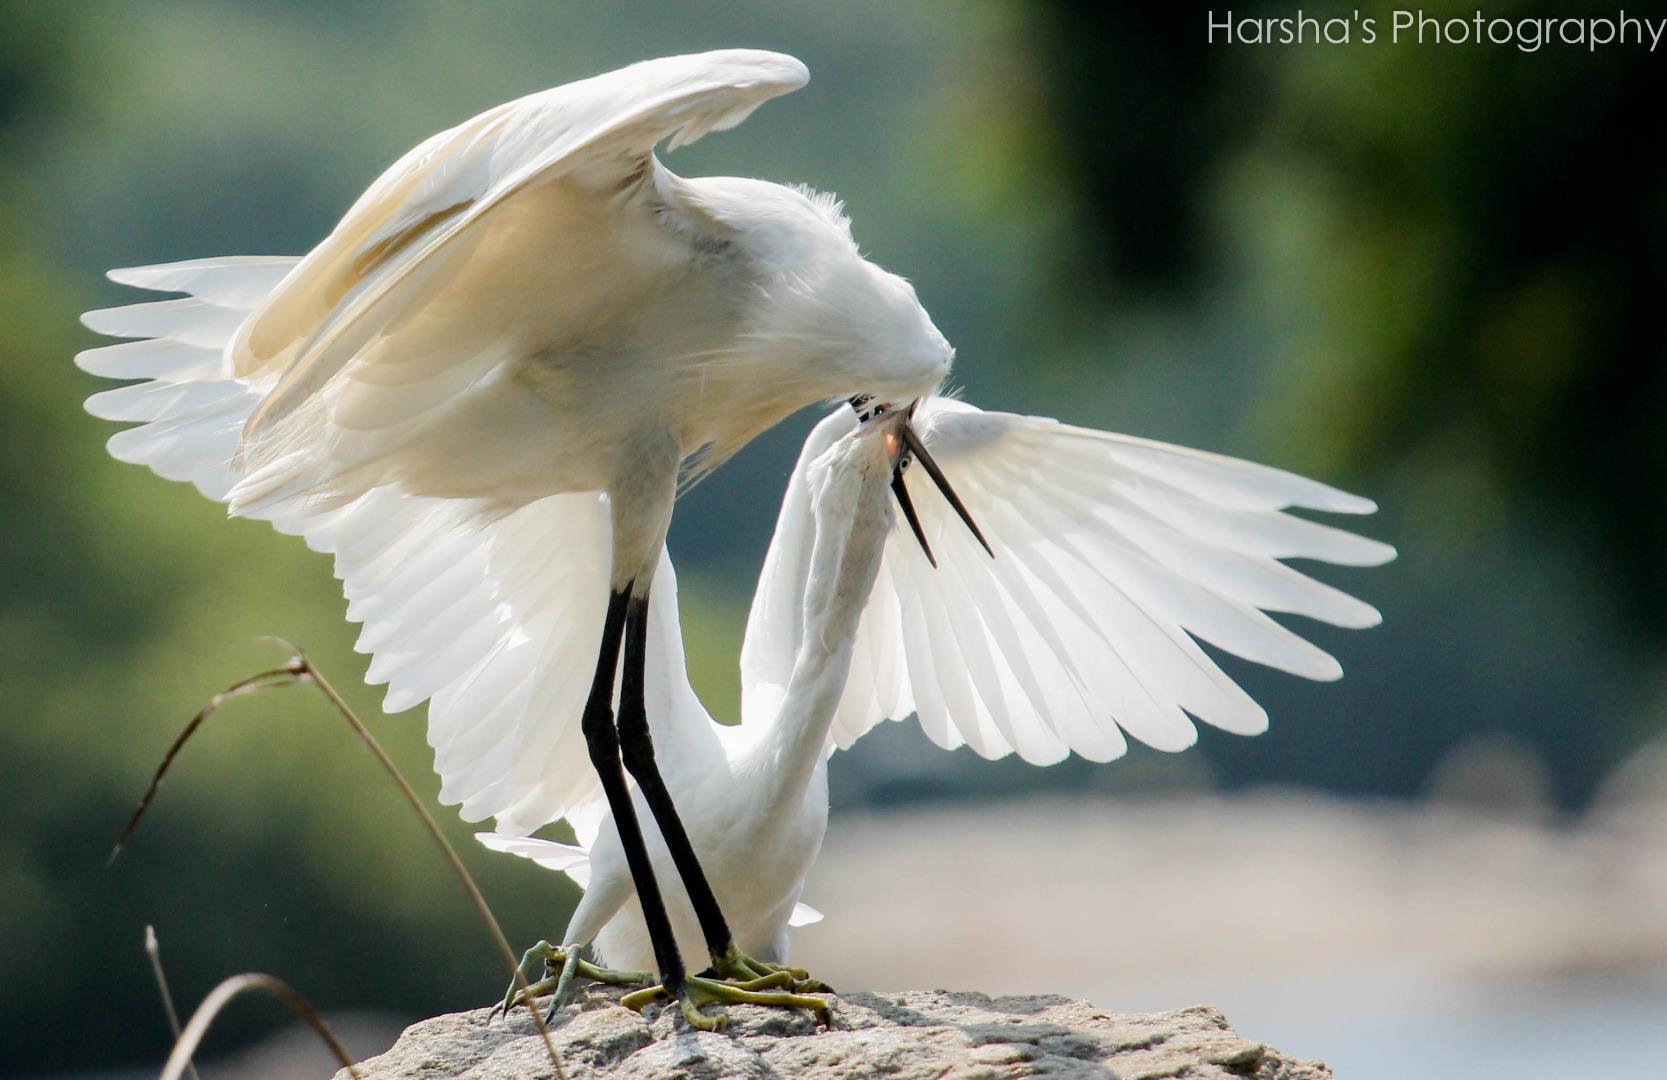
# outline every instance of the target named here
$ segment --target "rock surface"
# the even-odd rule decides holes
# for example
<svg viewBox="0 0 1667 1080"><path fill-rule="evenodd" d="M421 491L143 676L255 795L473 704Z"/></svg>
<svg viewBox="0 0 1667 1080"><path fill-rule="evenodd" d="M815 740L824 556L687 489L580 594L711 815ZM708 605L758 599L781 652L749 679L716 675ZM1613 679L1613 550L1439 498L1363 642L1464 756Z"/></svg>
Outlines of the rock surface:
<svg viewBox="0 0 1667 1080"><path fill-rule="evenodd" d="M1330 1080L1332 1072L1323 1064L1293 1060L1234 1033L1220 1012L1203 1006L1149 1014L1113 1014L1088 1003L1055 996L1000 997L938 991L845 994L838 999L831 1030L818 1029L807 1014L749 1006L729 1008L729 1029L717 1034L691 1030L672 1009L650 1009L644 1017L617 1005L617 994L598 988L558 1014L551 1030L569 1078L782 1078L786 1080L881 1076L898 1080L968 1080L1037 1076L1107 1080ZM411 1026L389 1051L358 1066L365 1080L522 1080L553 1075L548 1056L524 1009L508 1020L488 1020L488 1009L439 1016Z"/></svg>

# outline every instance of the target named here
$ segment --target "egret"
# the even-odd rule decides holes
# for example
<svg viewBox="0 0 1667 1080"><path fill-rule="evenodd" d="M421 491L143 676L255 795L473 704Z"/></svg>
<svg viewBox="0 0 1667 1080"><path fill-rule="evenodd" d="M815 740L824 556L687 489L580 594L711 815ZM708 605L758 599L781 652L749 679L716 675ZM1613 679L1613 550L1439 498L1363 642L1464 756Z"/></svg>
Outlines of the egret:
<svg viewBox="0 0 1667 1080"><path fill-rule="evenodd" d="M514 834L575 814L600 791L621 837L662 980L693 1024L702 1022L657 886L625 774L634 779L698 913L714 973L745 984L781 974L739 951L660 774L644 698L651 590L677 493L787 415L822 399L856 399L875 410L917 402L947 376L953 353L905 281L861 258L837 202L800 188L744 178L678 178L653 153L738 124L765 101L805 84L805 66L781 53L729 50L652 60L502 104L424 141L379 176L326 238L302 258L227 258L111 272L117 282L192 296L87 314L92 330L150 340L84 355L89 370L151 381L94 397L93 412L150 423L112 438L115 455L194 482L237 515L265 519L336 555L336 567L393 710L431 699L430 736L446 799Z"/></svg>
<svg viewBox="0 0 1667 1080"><path fill-rule="evenodd" d="M1160 750L1181 751L1197 738L1190 715L1242 736L1265 730L1267 714L1194 643L1197 637L1244 658L1313 679L1337 678L1337 662L1263 612L1293 612L1348 628L1377 623L1376 610L1279 562L1298 557L1345 565L1378 565L1394 557L1393 547L1286 513L1289 506L1345 513L1367 513L1371 503L1299 477L1246 462L930 397L915 412L919 435L957 484L1000 555L992 562L957 527L948 501L927 490L912 522L938 547L938 564L897 525L885 494L909 453L899 411L863 418L841 408L811 432L792 474L752 605L742 652L742 723L715 724L688 685L672 589L657 590L649 654L655 740L680 749L666 764L666 780L743 951L778 965L789 962L787 928L821 918L799 900L828 823L828 759L881 721L913 715L936 744L1050 765L1072 752L1102 762L1125 752L1125 732ZM533 996L553 992L552 1015L581 977L615 984L643 983L652 955L617 832L600 807L579 817L579 844L482 832L481 843L565 873L585 890L559 947L540 942L522 968ZM674 885L665 896L680 939L698 941L698 913ZM650 832L650 853L660 871L672 865L664 842ZM593 943L605 967L582 961L580 948ZM649 989L623 999L635 1005L659 993ZM668 560L656 580L674 580ZM539 962L552 973L536 983Z"/></svg>

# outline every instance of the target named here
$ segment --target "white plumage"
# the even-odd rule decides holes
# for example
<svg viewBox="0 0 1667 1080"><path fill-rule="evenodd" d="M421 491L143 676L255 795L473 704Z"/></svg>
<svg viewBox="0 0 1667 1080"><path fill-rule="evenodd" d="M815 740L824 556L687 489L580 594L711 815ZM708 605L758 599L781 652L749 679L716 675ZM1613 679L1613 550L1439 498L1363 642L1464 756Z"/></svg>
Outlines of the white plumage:
<svg viewBox="0 0 1667 1080"><path fill-rule="evenodd" d="M1307 677L1336 678L1336 663L1261 611L1300 611L1346 627L1376 623L1374 610L1282 565L1285 558L1371 566L1394 557L1391 547L1286 512L1291 507L1364 514L1371 503L1279 470L1219 456L929 397L914 422L1001 554L994 561L977 548L930 485L910 485L940 566L934 570L906 530L888 524L871 592L854 599L860 611L842 691L821 717L780 711L805 634L815 521L809 475L812 462L858 424L843 406L813 432L789 483L754 599L742 655L743 724L733 728L712 722L686 680L670 561L657 570L648 671L649 714L666 776L743 948L785 962L785 933L826 825L826 749L847 747L878 722L915 714L936 743L1046 763L1073 751L1100 761L1120 754L1126 732L1163 749L1181 749L1196 738L1190 715L1243 735L1263 730L1267 717L1195 644L1195 635L1238 655ZM333 554L376 682L387 681L390 712L430 700L429 730L445 799L475 821L501 810L493 846L565 871L589 891L570 929L580 942L600 935L604 959L621 967L653 966L625 866L575 727L559 722L579 708L601 611L609 522L597 494L556 495L480 524L470 504L380 490L326 514L274 515L273 525ZM165 336L87 351L76 361L92 374L148 380L89 398L94 415L145 423L112 436L111 453L223 499L235 476L229 462L260 390L224 376L200 309L162 301L141 325ZM125 283L193 288L235 314L292 261L232 259L115 272ZM682 942L699 942L695 919L656 829L646 831ZM518 836L564 816L579 830L578 848ZM791 815L760 793L779 788L795 767L808 774L787 789ZM712 826L746 841L734 859L719 859ZM139 325L94 312L88 322L122 331ZM836 523L845 511L831 502L820 512Z"/></svg>
<svg viewBox="0 0 1667 1080"><path fill-rule="evenodd" d="M917 414L916 425L1000 555L986 558L934 488L916 484L918 513L941 566L935 573L905 533L888 541L877 592L864 615L853 675L834 722L833 737L842 748L878 722L918 712L927 734L946 749L965 744L987 758L1013 753L1042 765L1072 753L1103 762L1124 752L1123 732L1161 750L1181 750L1197 738L1188 714L1231 732L1251 735L1266 729L1266 715L1194 642L1202 640L1243 658L1315 680L1342 674L1334 659L1264 614L1268 611L1300 614L1341 627L1368 627L1380 621L1374 608L1286 567L1279 559L1302 557L1349 565L1375 565L1393 557L1393 548L1288 514L1289 507L1355 514L1373 511L1371 502L1279 470L1164 444L1064 425L1048 419L982 411L953 400L935 398ZM749 635L742 668L765 682L786 642L782 634ZM753 607L756 617L790 604L790 585L766 578Z"/></svg>
<svg viewBox="0 0 1667 1080"><path fill-rule="evenodd" d="M928 484L910 486L939 565L935 570L886 502L886 472L850 448L864 434L851 410L840 408L812 432L792 474L751 608L742 655L742 724L716 725L680 679L674 609L657 609L667 678L679 688L660 723L703 751L666 765L666 778L742 948L766 960L788 961L787 929L827 825L827 757L882 721L914 715L937 744L1047 764L1072 753L1104 761L1126 750L1125 733L1162 750L1182 750L1197 738L1190 715L1245 736L1265 730L1267 716L1196 644L1194 636L1251 659L1310 678L1337 678L1336 661L1262 613L1299 610L1342 626L1372 626L1378 613L1277 561L1300 557L1346 565L1376 565L1394 557L1390 546L1288 514L1289 506L1364 514L1372 503L1292 474L1230 458L932 397L916 410L914 423L999 554L990 560ZM565 873L586 890L563 944L596 943L607 964L632 970L652 966L647 936L630 899L629 874L605 813L578 846L480 833L483 844ZM679 938L694 948L699 927L686 895L665 889ZM647 837L662 880L672 880L670 855L654 832Z"/></svg>
<svg viewBox="0 0 1667 1080"><path fill-rule="evenodd" d="M661 769L743 951L785 961L787 928L826 824L826 756L883 720L914 714L935 743L1047 763L1073 752L1102 761L1124 752L1125 734L1171 751L1194 741L1193 717L1240 734L1262 730L1267 718L1194 641L1310 678L1336 678L1336 662L1263 613L1296 612L1342 626L1370 626L1377 612L1282 565L1289 557L1363 566L1392 558L1391 548L1285 513L1291 507L1360 514L1372 505L1297 476L1231 459L931 398L953 355L906 283L862 260L833 201L761 180L674 177L651 151L737 124L765 100L803 85L803 65L779 54L731 51L648 62L508 103L429 139L393 165L305 258L235 257L112 271L117 283L188 296L87 313L92 330L138 340L81 353L76 362L94 375L143 381L92 396L89 412L137 425L114 435L109 450L331 553L390 712L429 702L429 734L444 799L471 821L496 820L496 846L564 870L589 885L569 938L599 938L610 963L652 967L630 876L579 725L611 592L649 593L644 700ZM742 659L744 724L732 729L712 723L686 681L665 535L680 469L712 469L760 431L809 401L860 394L901 406L924 397L912 420L985 529L998 557L986 557L929 485L911 484L938 569L893 522L873 431L897 424L901 408L864 426L844 407L813 433L791 481L753 606ZM651 814L638 810L679 939L696 948L700 929ZM578 849L518 837L564 817L579 831Z"/></svg>
<svg viewBox="0 0 1667 1080"><path fill-rule="evenodd" d="M570 815L598 792L577 726L610 587L646 590L660 556L681 463L700 450L699 469L711 469L764 428L810 401L863 391L903 400L928 391L947 371L950 351L903 281L862 260L834 203L790 187L739 178L682 179L663 169L651 149L736 125L763 101L804 84L804 66L781 54L733 50L650 61L504 104L422 143L380 176L321 244L303 258L232 257L112 271L115 282L191 296L87 313L86 325L111 336L151 339L81 354L89 372L153 382L94 396L88 408L107 419L150 421L111 440L115 457L143 464L336 554L337 569L391 711L434 700L429 727L446 799L514 834Z"/></svg>

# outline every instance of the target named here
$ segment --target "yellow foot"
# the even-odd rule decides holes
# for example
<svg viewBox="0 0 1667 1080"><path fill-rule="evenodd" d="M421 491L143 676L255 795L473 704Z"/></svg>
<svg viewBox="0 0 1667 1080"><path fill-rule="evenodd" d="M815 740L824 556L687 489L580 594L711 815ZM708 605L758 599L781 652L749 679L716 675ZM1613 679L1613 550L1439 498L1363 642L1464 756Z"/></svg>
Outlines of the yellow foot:
<svg viewBox="0 0 1667 1080"><path fill-rule="evenodd" d="M654 1004L666 1005L676 1001L685 1019L693 1028L709 1031L720 1031L727 1022L727 1015L721 1010L710 1016L700 1012L700 1007L711 1004L753 1004L773 1007L805 1009L812 1012L821 1024L831 1027L831 1002L823 998L811 997L781 988L798 984L791 970L782 969L742 982L733 982L690 975L675 995L660 984L625 995L620 1004L637 1011Z"/></svg>
<svg viewBox="0 0 1667 1080"><path fill-rule="evenodd" d="M713 962L707 973L748 988L762 980L785 975L789 981L770 985L783 985L799 993L832 994L833 990L819 980L811 979L805 970L758 960L747 956L731 943L722 955L713 958Z"/></svg>
<svg viewBox="0 0 1667 1080"><path fill-rule="evenodd" d="M519 979L512 982L500 1006L506 1014L512 1009L547 994L554 994L546 1019L547 1024L558 1009L571 998L575 978L616 986L640 986L653 983L652 973L608 969L591 964L580 957L580 946L558 948L545 941L541 941L526 951L519 967ZM543 977L534 982L537 973L542 973ZM519 988L523 982L527 986L524 991Z"/></svg>

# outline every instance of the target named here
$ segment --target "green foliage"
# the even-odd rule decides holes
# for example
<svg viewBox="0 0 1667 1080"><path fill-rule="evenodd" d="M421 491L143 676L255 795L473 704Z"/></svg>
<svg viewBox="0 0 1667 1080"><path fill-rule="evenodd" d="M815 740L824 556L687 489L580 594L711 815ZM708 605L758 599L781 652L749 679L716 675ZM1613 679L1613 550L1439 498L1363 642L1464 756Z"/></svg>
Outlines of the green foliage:
<svg viewBox="0 0 1667 1080"><path fill-rule="evenodd" d="M1662 99L1658 58L1621 51L1206 47L1202 13L1089 5L707 4L646 9L533 3L289 5L176 1L140 4L13 4L0 7L0 779L0 1036L13 1069L159 1060L165 1042L138 946L144 922L156 922L184 1002L236 969L272 969L324 1007L378 1005L415 1014L487 1001L503 983L495 956L419 827L324 703L292 690L233 705L191 744L133 849L106 872L108 846L176 729L215 691L278 657L270 633L305 644L428 798L436 793L420 713L381 716L326 559L102 453L109 430L78 407L95 386L68 358L94 342L75 314L133 298L98 279L105 267L220 253L304 251L385 163L426 134L500 100L645 56L735 44L785 48L808 61L813 84L740 128L676 155L675 168L800 180L841 193L867 251L912 279L961 355L957 375L975 401L1259 457L1367 491L1387 509L1366 528L1401 545L1403 559L1386 571L1331 577L1385 607L1382 631L1319 635L1350 675L1319 688L1232 667L1274 714L1274 731L1251 743L1213 734L1178 764L1139 752L1111 769L1074 762L1045 771L932 751L907 725L887 726L835 762L836 803L1065 788L1276 780L1398 795L1416 792L1443 751L1470 733L1503 728L1549 758L1562 800L1575 805L1619 757L1661 727L1654 654L1663 624L1657 554L1667 537L1658 324L1667 165L1639 111ZM736 658L749 594L804 418L746 452L686 499L673 530L691 675L720 721L737 718ZM517 942L558 933L576 893L565 881L518 860L486 856L449 811L439 814ZM114 991L129 1040L80 1039L88 1002Z"/></svg>

